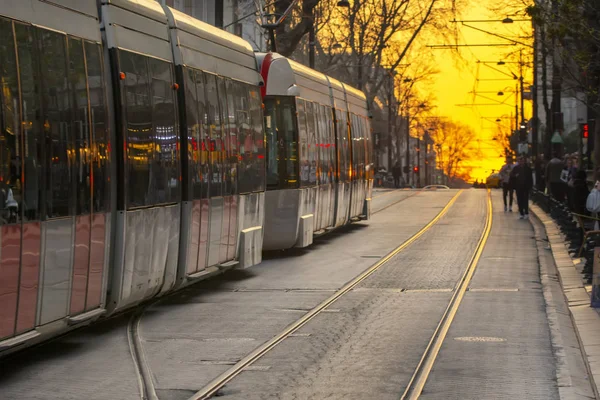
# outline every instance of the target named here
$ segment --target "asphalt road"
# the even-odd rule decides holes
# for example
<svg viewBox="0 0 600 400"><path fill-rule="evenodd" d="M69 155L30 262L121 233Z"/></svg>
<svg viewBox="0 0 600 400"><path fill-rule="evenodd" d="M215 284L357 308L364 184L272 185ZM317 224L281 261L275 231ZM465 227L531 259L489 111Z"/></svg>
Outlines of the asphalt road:
<svg viewBox="0 0 600 400"><path fill-rule="evenodd" d="M398 399L403 393L480 239L486 218L486 190L469 190L463 192L443 217L422 236L354 288L232 380L218 393L225 399ZM372 219L324 236L308 249L264 254L264 263L246 270L235 270L205 281L146 308L139 327L142 346L159 400L185 400L239 360L320 303L428 224L457 192L452 190L425 192L402 190L375 192ZM445 340L421 397L431 399L558 399L555 366L531 224L501 210L498 193L494 191L494 209L492 231L472 281ZM129 348L127 329L130 315L125 315L76 331L59 339L3 360L0 388L0 399L139 399L139 381Z"/></svg>

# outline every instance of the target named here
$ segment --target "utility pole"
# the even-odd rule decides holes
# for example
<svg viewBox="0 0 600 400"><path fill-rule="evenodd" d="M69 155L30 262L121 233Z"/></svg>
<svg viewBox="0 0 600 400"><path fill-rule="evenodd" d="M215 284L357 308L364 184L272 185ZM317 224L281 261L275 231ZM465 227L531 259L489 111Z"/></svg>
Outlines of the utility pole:
<svg viewBox="0 0 600 400"><path fill-rule="evenodd" d="M316 42L315 34L314 17L314 13L313 11L313 15L310 19L309 40L309 67L313 69L315 68L315 40Z"/></svg>
<svg viewBox="0 0 600 400"><path fill-rule="evenodd" d="M394 82L393 77L390 77L390 88L388 94L388 147L387 145L388 153L388 169L387 167L388 172L391 172L393 167L392 147L393 127L392 119L393 117L393 110L392 103L394 96Z"/></svg>
<svg viewBox="0 0 600 400"><path fill-rule="evenodd" d="M428 130L425 130L424 139L425 144L424 151L424 155L425 163L424 161L425 179L425 186L429 185L428 164L428 145L429 139Z"/></svg>
<svg viewBox="0 0 600 400"><path fill-rule="evenodd" d="M420 139L418 135L417 136L417 145L416 149L417 157L417 164L416 162L417 168L417 173L415 185L418 189L421 185L421 180L420 161Z"/></svg>
<svg viewBox="0 0 600 400"><path fill-rule="evenodd" d="M406 183L409 184L410 178L411 169L410 166L410 125L409 112L408 101L408 97L407 95L406 114L406 165L407 173L406 175L407 179Z"/></svg>

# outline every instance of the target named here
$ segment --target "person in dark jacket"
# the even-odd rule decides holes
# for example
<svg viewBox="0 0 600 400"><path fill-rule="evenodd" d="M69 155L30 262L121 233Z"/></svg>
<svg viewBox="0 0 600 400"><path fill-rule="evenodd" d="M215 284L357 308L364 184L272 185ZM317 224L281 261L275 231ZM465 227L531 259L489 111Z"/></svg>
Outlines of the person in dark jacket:
<svg viewBox="0 0 600 400"><path fill-rule="evenodd" d="M572 204L572 211L579 214L587 215L586 204L587 198L590 192L588 188L587 181L587 173L583 170L577 170L574 176L572 190L572 195L573 199Z"/></svg>
<svg viewBox="0 0 600 400"><path fill-rule="evenodd" d="M510 176L511 182L516 191L518 207L519 207L520 219L527 219L529 216L528 201L529 203L529 193L533 185L533 172L527 163L527 160L525 156L521 156L518 161L518 163L513 169Z"/></svg>

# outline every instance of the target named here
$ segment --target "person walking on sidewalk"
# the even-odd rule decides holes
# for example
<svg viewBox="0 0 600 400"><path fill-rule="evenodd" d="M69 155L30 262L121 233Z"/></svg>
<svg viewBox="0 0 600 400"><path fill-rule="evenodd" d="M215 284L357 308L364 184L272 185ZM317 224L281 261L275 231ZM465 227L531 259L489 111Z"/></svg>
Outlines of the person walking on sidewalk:
<svg viewBox="0 0 600 400"><path fill-rule="evenodd" d="M529 193L533 185L533 170L528 166L526 156L521 156L518 161L518 163L513 169L511 173L511 182L516 191L518 207L519 207L520 219L527 219L529 216L528 201L529 203Z"/></svg>
<svg viewBox="0 0 600 400"><path fill-rule="evenodd" d="M512 157L507 157L506 163L500 170L500 177L502 180L502 184L504 207L504 211L507 212L507 211L512 212L513 198L513 188L510 181L510 176L513 168ZM507 203L507 194L510 200Z"/></svg>
<svg viewBox="0 0 600 400"><path fill-rule="evenodd" d="M561 179L562 172L565 166L562 160L558 157L558 153L554 151L553 157L548 163L546 167L546 172L545 177L549 192L553 198L560 202L563 202L565 193L563 189L564 183Z"/></svg>
<svg viewBox="0 0 600 400"><path fill-rule="evenodd" d="M396 162L392 169L392 173L394 180L394 186L395 188L399 188L401 187L401 183L400 179L402 174L402 169L399 163L400 162Z"/></svg>

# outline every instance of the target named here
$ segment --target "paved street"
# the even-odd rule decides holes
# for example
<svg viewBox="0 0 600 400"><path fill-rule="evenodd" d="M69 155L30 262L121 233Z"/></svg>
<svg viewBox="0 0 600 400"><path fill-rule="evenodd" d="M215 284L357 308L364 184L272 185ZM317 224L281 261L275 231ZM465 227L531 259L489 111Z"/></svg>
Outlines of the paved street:
<svg viewBox="0 0 600 400"><path fill-rule="evenodd" d="M142 349L159 400L185 400L262 344L271 339L426 226L458 194L443 216L405 249L390 258L359 283L235 377L217 392L225 399L398 399L403 394L475 251L485 229L487 191L470 189L459 193L454 190L427 191L381 190L374 193L372 219L324 236L307 249L264 254L264 263L246 270L232 270L146 307L139 326ZM503 213L500 191L492 191L493 217L491 232L468 288L441 347L420 398L427 399L559 399L553 328L547 316L534 230L530 221L518 220L516 213ZM128 330L131 315L125 314L5 359L0 377L0 399L140 399L140 383L130 349ZM565 301L556 294L553 301L559 306ZM561 337L574 337L571 326Z"/></svg>

